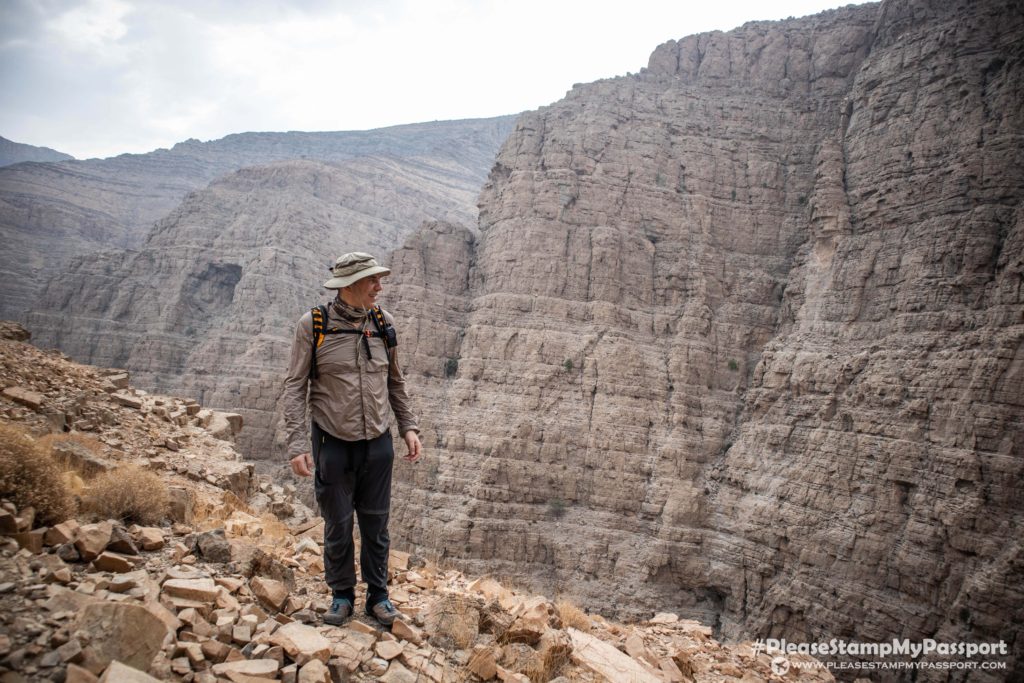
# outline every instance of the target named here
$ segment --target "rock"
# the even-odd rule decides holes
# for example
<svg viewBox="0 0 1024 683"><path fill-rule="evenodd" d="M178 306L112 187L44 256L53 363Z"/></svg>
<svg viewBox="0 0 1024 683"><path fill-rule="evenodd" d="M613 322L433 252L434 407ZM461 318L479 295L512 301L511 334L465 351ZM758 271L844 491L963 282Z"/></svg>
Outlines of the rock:
<svg viewBox="0 0 1024 683"><path fill-rule="evenodd" d="M656 625L664 625L673 624L679 621L679 617L675 614L671 613L658 613L648 621L649 624Z"/></svg>
<svg viewBox="0 0 1024 683"><path fill-rule="evenodd" d="M112 661L99 679L99 683L159 683L159 679L153 677L133 666L125 664L119 661Z"/></svg>
<svg viewBox="0 0 1024 683"><path fill-rule="evenodd" d="M219 528L213 530L197 534L195 544L201 557L208 562L223 563L227 563L232 561L232 557L231 546L227 539L223 528Z"/></svg>
<svg viewBox="0 0 1024 683"><path fill-rule="evenodd" d="M216 438L227 441L231 441L235 435L241 431L242 423L242 417L237 414L214 411L208 425L206 427L210 434Z"/></svg>
<svg viewBox="0 0 1024 683"><path fill-rule="evenodd" d="M16 519L14 515L6 510L0 510L0 534L8 535L13 534L18 532L18 527Z"/></svg>
<svg viewBox="0 0 1024 683"><path fill-rule="evenodd" d="M297 683L332 683L331 673L325 663L319 659L313 659L302 665L298 672Z"/></svg>
<svg viewBox="0 0 1024 683"><path fill-rule="evenodd" d="M216 640L205 640L200 643L201 650L206 658L212 662L217 663L224 662L227 658L232 649L229 645Z"/></svg>
<svg viewBox="0 0 1024 683"><path fill-rule="evenodd" d="M82 645L77 639L72 639L57 648L56 652L61 662L66 663L73 663L81 660L83 656Z"/></svg>
<svg viewBox="0 0 1024 683"><path fill-rule="evenodd" d="M279 627L271 636L270 643L281 647L300 667L312 659L318 659L325 663L331 655L331 643L314 628L297 622L293 622Z"/></svg>
<svg viewBox="0 0 1024 683"><path fill-rule="evenodd" d="M120 573L126 573L134 570L135 564L126 557L117 553L109 552L103 552L93 561L93 565L97 570Z"/></svg>
<svg viewBox="0 0 1024 683"><path fill-rule="evenodd" d="M120 405L137 410L139 410L143 407L144 403L142 399L128 393L119 391L108 395L112 400Z"/></svg>
<svg viewBox="0 0 1024 683"><path fill-rule="evenodd" d="M550 615L555 611L553 605L542 598L537 598L525 604L510 626L501 636L502 642L521 642L532 646L538 643L544 634L549 628Z"/></svg>
<svg viewBox="0 0 1024 683"><path fill-rule="evenodd" d="M68 665L65 678L64 683L97 683L98 677L90 671L74 663Z"/></svg>
<svg viewBox="0 0 1024 683"><path fill-rule="evenodd" d="M212 666L213 674L220 676L229 676L235 673L258 678L275 678L280 667L278 661L271 659L261 659L245 660L240 660L223 662Z"/></svg>
<svg viewBox="0 0 1024 683"><path fill-rule="evenodd" d="M183 524L191 524L193 517L194 496L188 489L173 486L168 488L169 503L168 512L168 518L173 522Z"/></svg>
<svg viewBox="0 0 1024 683"><path fill-rule="evenodd" d="M388 563L390 571L407 571L409 567L410 554L405 552L394 550L393 549L389 551L389 558Z"/></svg>
<svg viewBox="0 0 1024 683"><path fill-rule="evenodd" d="M572 643L572 658L574 662L604 677L611 683L659 683L659 677L651 673L639 663L610 644L570 627L567 631Z"/></svg>
<svg viewBox="0 0 1024 683"><path fill-rule="evenodd" d="M391 631L393 635L401 639L406 640L415 644L420 644L423 639L423 635L420 629L403 619L399 618L394 621Z"/></svg>
<svg viewBox="0 0 1024 683"><path fill-rule="evenodd" d="M111 539L113 531L113 524L108 521L83 525L79 529L74 545L83 561L90 562L95 559L104 551Z"/></svg>
<svg viewBox="0 0 1024 683"><path fill-rule="evenodd" d="M47 529L36 529L36 530L11 534L11 536L18 544L22 548L34 554L42 553L44 545L44 535Z"/></svg>
<svg viewBox="0 0 1024 683"><path fill-rule="evenodd" d="M266 606L276 611L280 611L288 598L289 592L286 586L281 582L262 577L255 577L249 581L249 588L257 598Z"/></svg>
<svg viewBox="0 0 1024 683"><path fill-rule="evenodd" d="M58 459L65 460L70 467L86 478L91 478L113 469L114 465L83 444L71 440L66 441L55 441L52 446L52 451Z"/></svg>
<svg viewBox="0 0 1024 683"><path fill-rule="evenodd" d="M207 603L215 602L220 590L210 578L196 578L194 579L170 579L164 582L162 589L165 594L191 600Z"/></svg>
<svg viewBox="0 0 1024 683"><path fill-rule="evenodd" d="M53 586L49 587L49 597L43 604L44 609L54 614L67 612L76 613L83 610L87 605L100 601L96 597L60 586Z"/></svg>
<svg viewBox="0 0 1024 683"><path fill-rule="evenodd" d="M91 638L88 649L97 660L105 665L114 660L141 669L148 668L153 658L161 648L164 641L171 633L163 622L143 607L135 604L124 603L98 602L87 605L75 621L75 629L89 633Z"/></svg>
<svg viewBox="0 0 1024 683"><path fill-rule="evenodd" d="M136 536L138 542L144 551L153 551L158 550L164 547L165 541L162 530L156 527L143 527L138 529Z"/></svg>
<svg viewBox="0 0 1024 683"><path fill-rule="evenodd" d="M49 546L59 546L74 541L80 526L77 520L69 519L48 529L44 536L44 543Z"/></svg>
<svg viewBox="0 0 1024 683"><path fill-rule="evenodd" d="M65 543L57 548L55 554L61 559L66 562L77 562L82 559L80 554L73 543Z"/></svg>
<svg viewBox="0 0 1024 683"><path fill-rule="evenodd" d="M391 660L399 656L403 650L403 644L397 641L389 640L383 640L377 642L375 646L375 651L377 656L385 660Z"/></svg>
<svg viewBox="0 0 1024 683"><path fill-rule="evenodd" d="M2 393L4 397L35 410L39 410L42 406L45 399L43 395L36 392L19 387L9 387L4 389Z"/></svg>
<svg viewBox="0 0 1024 683"><path fill-rule="evenodd" d="M386 673L380 677L381 683L418 683L419 677L408 669L397 660L392 660Z"/></svg>
<svg viewBox="0 0 1024 683"><path fill-rule="evenodd" d="M130 555L134 556L139 554L136 545L126 530L122 527L115 525L112 530L111 538L107 546L108 550L124 555Z"/></svg>

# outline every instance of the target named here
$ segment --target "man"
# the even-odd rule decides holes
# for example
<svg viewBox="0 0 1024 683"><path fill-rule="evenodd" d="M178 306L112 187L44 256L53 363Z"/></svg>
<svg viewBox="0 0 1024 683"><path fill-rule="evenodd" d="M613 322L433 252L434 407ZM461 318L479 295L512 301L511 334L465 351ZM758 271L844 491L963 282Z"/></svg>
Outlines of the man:
<svg viewBox="0 0 1024 683"><path fill-rule="evenodd" d="M325 522L324 545L325 578L333 593L332 604L323 621L338 626L353 614L355 599L353 513L357 514L362 545L360 559L362 579L367 583L366 612L388 627L400 615L388 599L387 576L389 545L388 524L394 452L390 430L394 413L407 448L405 459L416 463L422 455L416 416L412 413L397 355L392 315L374 307L382 289L381 278L391 273L367 253L354 252L339 256L324 287L338 292L316 327L324 333L314 338L314 313L306 312L296 327L283 397L288 453L292 470L299 476L314 476L314 492ZM313 449L306 440L307 389Z"/></svg>

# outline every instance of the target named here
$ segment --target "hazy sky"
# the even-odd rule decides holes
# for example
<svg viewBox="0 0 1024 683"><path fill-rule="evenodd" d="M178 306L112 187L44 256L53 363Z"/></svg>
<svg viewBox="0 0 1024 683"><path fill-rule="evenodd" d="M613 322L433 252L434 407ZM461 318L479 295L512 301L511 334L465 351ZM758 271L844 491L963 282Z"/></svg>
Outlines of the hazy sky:
<svg viewBox="0 0 1024 683"><path fill-rule="evenodd" d="M617 0L173 0L0 0L0 137L52 148L83 158L149 151L192 137L207 140L245 131L352 130L431 120L495 116L533 109L560 99L573 84L640 71L657 44L694 33L735 27L747 21L802 16L849 3L826 0Z"/></svg>

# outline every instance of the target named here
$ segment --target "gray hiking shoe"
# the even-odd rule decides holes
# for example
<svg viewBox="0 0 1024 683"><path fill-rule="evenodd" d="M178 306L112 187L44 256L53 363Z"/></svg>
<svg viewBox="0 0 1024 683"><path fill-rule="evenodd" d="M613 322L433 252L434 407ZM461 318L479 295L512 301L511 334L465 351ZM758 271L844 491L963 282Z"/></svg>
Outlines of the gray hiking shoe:
<svg viewBox="0 0 1024 683"><path fill-rule="evenodd" d="M346 598L338 597L333 599L330 609L323 617L324 624L340 626L353 615L353 603Z"/></svg>
<svg viewBox="0 0 1024 683"><path fill-rule="evenodd" d="M388 599L385 599L366 609L366 613L370 616L374 617L377 621L386 626L390 627L397 618L401 618L402 616Z"/></svg>

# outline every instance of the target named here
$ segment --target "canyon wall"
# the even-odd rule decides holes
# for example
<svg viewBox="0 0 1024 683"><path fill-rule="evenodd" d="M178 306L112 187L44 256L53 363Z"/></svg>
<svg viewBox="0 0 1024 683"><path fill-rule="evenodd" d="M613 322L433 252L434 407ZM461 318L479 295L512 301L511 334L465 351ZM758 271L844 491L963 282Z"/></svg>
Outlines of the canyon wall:
<svg viewBox="0 0 1024 683"><path fill-rule="evenodd" d="M622 616L672 610L715 624L722 634L872 640L900 637L1009 642L1018 663L1024 649L1021 538L1024 442L1024 144L1024 19L1019 3L888 0L778 23L751 23L733 31L692 36L657 47L641 74L577 86L560 102L522 116L498 157L480 201L479 234L453 224L429 224L393 255L387 299L399 322L401 350L424 417L425 463L398 466L394 535L400 543Z"/></svg>
<svg viewBox="0 0 1024 683"><path fill-rule="evenodd" d="M359 249L384 256L425 220L450 220L472 225L476 219L476 197L501 140L500 132L511 128L512 117L423 127L429 132L393 141L390 130L352 149L365 152L347 161L294 160L247 167L219 178L200 191L194 191L154 227L138 249L115 249L74 257L46 285L35 309L27 316L37 344L56 347L83 363L131 369L136 386L192 397L243 415L246 425L237 440L248 458L271 458L277 402L295 323L303 312L331 297L321 286L338 254Z"/></svg>
<svg viewBox="0 0 1024 683"><path fill-rule="evenodd" d="M5 285L0 295L0 317L25 321L28 310L37 307L40 293L47 281L61 273L72 257L104 249L141 247L155 222L167 216L190 192L204 188L214 179L243 168L293 160L340 163L364 157L388 157L422 162L457 185L469 177L479 186L490 166L495 151L507 135L512 117L500 118L423 123L366 131L328 132L240 133L210 142L190 140L146 154L126 154L107 159L29 164L0 168L0 239L5 244L0 256L0 277Z"/></svg>

